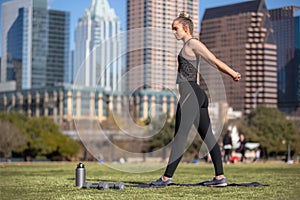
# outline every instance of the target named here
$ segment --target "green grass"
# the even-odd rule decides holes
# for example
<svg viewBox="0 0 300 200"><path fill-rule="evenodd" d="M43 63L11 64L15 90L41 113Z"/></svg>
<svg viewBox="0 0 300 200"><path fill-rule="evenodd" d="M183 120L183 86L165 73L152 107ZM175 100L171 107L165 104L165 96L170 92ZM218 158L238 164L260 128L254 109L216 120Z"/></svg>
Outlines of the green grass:
<svg viewBox="0 0 300 200"><path fill-rule="evenodd" d="M265 187L226 187L222 188L202 187L187 187L171 186L163 188L140 188L126 187L123 191L113 190L82 189L75 187L75 173L76 163L12 163L8 164L4 163L0 164L0 199L25 199L37 200L44 199L112 199L120 200L124 199L128 200L135 199L141 200L172 199L188 200L197 199L253 199L257 200L262 199L299 199L300 193L300 164L289 165L281 163L235 164L224 166L228 183L241 183L257 181L269 185ZM117 171L101 164L93 163L85 163L87 174L87 181L96 182L100 180L111 180L111 182L122 181L124 182L137 181L148 183L158 178L162 174L163 169L154 172L142 174L134 174ZM173 178L174 183L195 183L210 179L213 177L213 166L210 164L180 164ZM148 163L139 167L149 167ZM129 165L122 165L125 167L132 167Z"/></svg>

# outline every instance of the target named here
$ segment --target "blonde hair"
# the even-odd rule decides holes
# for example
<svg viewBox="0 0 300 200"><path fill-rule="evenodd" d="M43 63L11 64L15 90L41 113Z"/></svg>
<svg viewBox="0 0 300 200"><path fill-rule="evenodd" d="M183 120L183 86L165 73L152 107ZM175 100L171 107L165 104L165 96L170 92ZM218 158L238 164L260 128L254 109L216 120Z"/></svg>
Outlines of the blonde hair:
<svg viewBox="0 0 300 200"><path fill-rule="evenodd" d="M190 33L192 34L193 32L193 27L194 29L193 23L189 14L183 11L181 11L178 16L178 17L173 20L172 27L175 21L181 22L180 23L184 26L186 26L186 24L189 28Z"/></svg>

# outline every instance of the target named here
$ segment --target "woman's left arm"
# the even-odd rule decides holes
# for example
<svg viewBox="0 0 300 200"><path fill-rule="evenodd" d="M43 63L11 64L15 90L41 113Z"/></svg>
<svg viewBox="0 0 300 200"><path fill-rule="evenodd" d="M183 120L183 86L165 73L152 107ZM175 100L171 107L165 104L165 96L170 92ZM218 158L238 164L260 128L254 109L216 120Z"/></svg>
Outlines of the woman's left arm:
<svg viewBox="0 0 300 200"><path fill-rule="evenodd" d="M191 40L189 43L189 47L192 48L195 54L200 56L207 62L212 66L217 68L220 71L232 77L234 81L239 81L241 78L241 74L235 71L223 62L215 57L215 55L211 52L208 49L203 43L198 40Z"/></svg>

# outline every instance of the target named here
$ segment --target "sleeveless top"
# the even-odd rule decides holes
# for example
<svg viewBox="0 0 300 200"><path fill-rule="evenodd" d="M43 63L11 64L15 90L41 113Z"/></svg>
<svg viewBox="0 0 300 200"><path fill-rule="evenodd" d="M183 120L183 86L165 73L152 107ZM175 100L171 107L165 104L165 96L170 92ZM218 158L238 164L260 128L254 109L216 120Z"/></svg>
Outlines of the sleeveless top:
<svg viewBox="0 0 300 200"><path fill-rule="evenodd" d="M196 38L191 38L187 41L186 41L180 52L178 56L178 70L176 82L178 84L184 82L197 82L198 67L199 61L199 56L194 57L196 58L195 60L191 60L186 58L182 55L182 52L185 46L191 39L195 39Z"/></svg>

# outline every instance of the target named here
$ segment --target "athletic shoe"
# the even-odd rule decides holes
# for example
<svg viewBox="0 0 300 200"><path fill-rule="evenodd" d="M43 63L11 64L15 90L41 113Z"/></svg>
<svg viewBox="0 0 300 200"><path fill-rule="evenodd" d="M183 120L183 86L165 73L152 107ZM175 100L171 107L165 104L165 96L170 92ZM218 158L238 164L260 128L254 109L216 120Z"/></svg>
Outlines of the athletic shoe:
<svg viewBox="0 0 300 200"><path fill-rule="evenodd" d="M162 177L161 176L158 180L151 182L150 186L151 185L152 186L156 186L161 187L166 186L172 184L172 178L168 178L168 180L164 181Z"/></svg>
<svg viewBox="0 0 300 200"><path fill-rule="evenodd" d="M213 180L209 181L207 181L200 183L201 185L205 186L209 186L222 187L227 186L226 179L225 177L220 179L218 179L214 177Z"/></svg>

